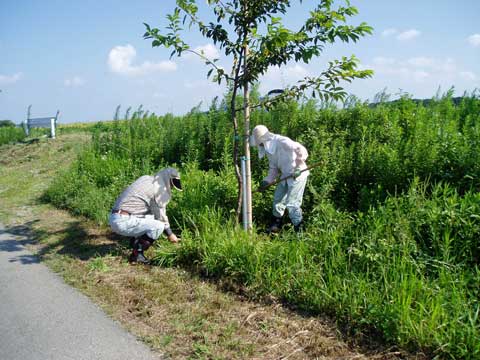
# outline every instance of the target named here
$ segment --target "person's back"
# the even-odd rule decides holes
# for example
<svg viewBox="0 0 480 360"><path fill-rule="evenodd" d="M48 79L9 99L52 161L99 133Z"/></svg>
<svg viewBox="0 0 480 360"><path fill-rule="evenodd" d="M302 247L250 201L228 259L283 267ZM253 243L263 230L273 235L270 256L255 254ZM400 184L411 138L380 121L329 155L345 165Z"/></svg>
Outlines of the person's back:
<svg viewBox="0 0 480 360"><path fill-rule="evenodd" d="M271 141L276 143L274 147L274 154L266 153L269 160L269 165L279 170L282 177L288 176L292 174L297 170L301 171L307 168L306 161L308 153L305 147L301 144L285 136L273 134L273 138ZM306 178L310 172L305 171L299 176L302 178ZM268 177L269 182L276 180L271 177Z"/></svg>
<svg viewBox="0 0 480 360"><path fill-rule="evenodd" d="M139 178L125 189L118 198L113 206L112 211L122 209L134 215L144 215L148 213L150 208L150 202L154 197L153 176L145 175Z"/></svg>

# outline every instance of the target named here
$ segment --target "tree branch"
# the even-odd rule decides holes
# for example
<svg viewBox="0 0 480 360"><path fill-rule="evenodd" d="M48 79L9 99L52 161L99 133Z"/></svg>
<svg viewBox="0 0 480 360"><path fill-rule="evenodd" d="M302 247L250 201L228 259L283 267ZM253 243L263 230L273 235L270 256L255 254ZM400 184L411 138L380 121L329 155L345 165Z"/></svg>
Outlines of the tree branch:
<svg viewBox="0 0 480 360"><path fill-rule="evenodd" d="M185 51L190 52L198 56L204 60L205 60L207 66L208 65L213 66L217 71L217 75L223 77L228 81L234 80L226 73L225 72L223 68L219 67L211 60L202 54L194 50L192 50L190 48L185 50ZM221 75L220 73L221 71Z"/></svg>

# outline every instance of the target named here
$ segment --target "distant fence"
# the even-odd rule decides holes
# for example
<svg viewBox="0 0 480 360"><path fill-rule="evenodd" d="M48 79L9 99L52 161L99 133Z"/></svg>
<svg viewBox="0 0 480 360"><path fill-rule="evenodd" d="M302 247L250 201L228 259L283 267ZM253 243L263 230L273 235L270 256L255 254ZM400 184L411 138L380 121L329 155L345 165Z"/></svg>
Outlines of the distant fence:
<svg viewBox="0 0 480 360"><path fill-rule="evenodd" d="M24 124L24 129L27 136L29 136L31 128L50 128L50 137L55 139L56 135L56 126L59 114L59 111L57 111L55 116L46 117L38 118L31 118L31 104L28 108L27 120Z"/></svg>

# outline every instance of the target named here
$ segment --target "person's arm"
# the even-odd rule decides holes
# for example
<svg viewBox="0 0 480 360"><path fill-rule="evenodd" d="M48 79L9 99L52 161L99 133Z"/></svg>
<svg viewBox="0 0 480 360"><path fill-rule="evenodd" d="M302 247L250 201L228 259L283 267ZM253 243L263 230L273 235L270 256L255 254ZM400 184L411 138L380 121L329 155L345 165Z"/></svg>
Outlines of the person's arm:
<svg viewBox="0 0 480 360"><path fill-rule="evenodd" d="M173 243L177 243L179 241L178 237L174 234L170 226L167 214L166 213L166 207L160 207L159 210L160 216L159 220L165 223L164 233L168 240Z"/></svg>
<svg viewBox="0 0 480 360"><path fill-rule="evenodd" d="M269 184L273 182L278 177L279 173L279 171L277 167L272 161L269 156L269 170L267 175L264 179L263 181L269 183Z"/></svg>
<svg viewBox="0 0 480 360"><path fill-rule="evenodd" d="M155 219L160 221L164 223L165 224L165 228L169 228L170 226L168 217L166 213L166 207L161 207L154 201L153 200L150 206L151 210L154 215Z"/></svg>
<svg viewBox="0 0 480 360"><path fill-rule="evenodd" d="M170 226L168 217L166 213L166 207L160 207L154 203L152 207L155 219L162 221L165 225L163 233L164 233L168 240L172 242L173 243L175 243L179 241L178 237L174 234Z"/></svg>

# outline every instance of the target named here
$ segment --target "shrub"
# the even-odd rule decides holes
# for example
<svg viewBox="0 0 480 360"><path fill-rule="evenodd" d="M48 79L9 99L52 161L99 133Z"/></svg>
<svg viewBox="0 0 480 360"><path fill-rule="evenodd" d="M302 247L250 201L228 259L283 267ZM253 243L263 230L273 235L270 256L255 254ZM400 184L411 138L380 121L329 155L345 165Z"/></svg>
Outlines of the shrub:
<svg viewBox="0 0 480 360"><path fill-rule="evenodd" d="M14 123L10 120L0 120L0 127L14 127L16 126L15 123Z"/></svg>
<svg viewBox="0 0 480 360"><path fill-rule="evenodd" d="M18 142L24 140L25 136L25 131L21 128L6 126L2 126L4 127L0 127L0 145Z"/></svg>

